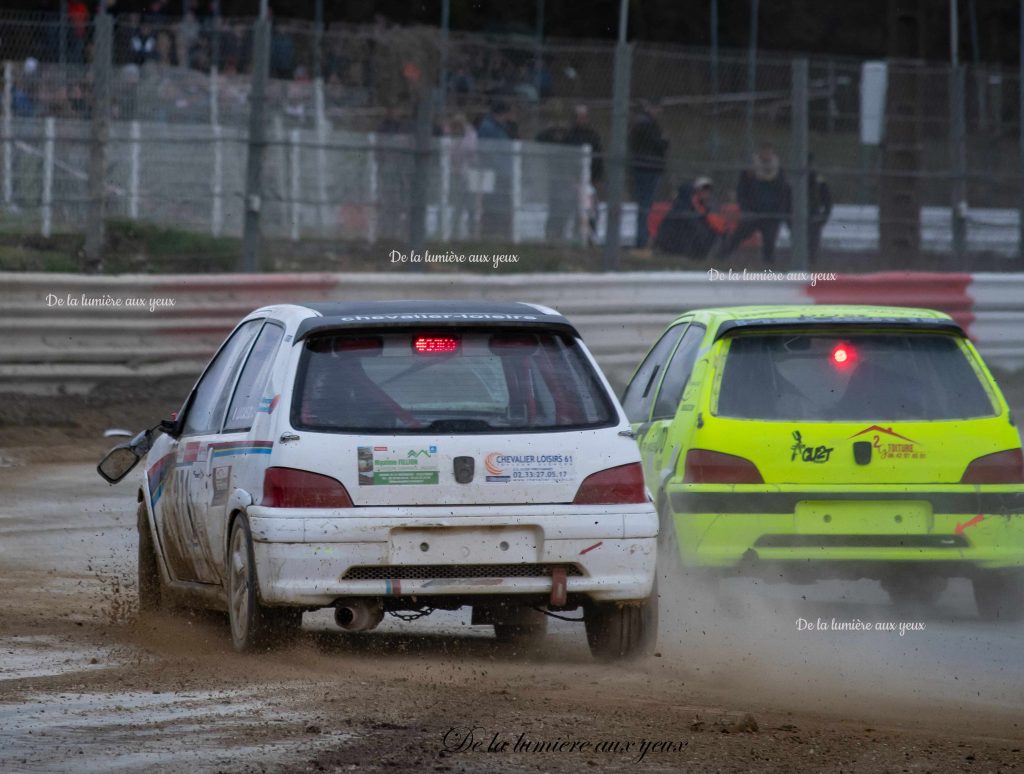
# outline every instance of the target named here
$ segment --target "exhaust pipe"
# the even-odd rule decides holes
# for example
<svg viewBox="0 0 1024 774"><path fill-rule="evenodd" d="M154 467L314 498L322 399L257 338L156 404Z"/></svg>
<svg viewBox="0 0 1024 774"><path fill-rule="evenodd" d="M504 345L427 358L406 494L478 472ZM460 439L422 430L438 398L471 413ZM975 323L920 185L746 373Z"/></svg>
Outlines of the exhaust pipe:
<svg viewBox="0 0 1024 774"><path fill-rule="evenodd" d="M349 632L368 631L374 629L382 622L384 611L380 600L366 599L351 599L335 604L335 622L341 628Z"/></svg>

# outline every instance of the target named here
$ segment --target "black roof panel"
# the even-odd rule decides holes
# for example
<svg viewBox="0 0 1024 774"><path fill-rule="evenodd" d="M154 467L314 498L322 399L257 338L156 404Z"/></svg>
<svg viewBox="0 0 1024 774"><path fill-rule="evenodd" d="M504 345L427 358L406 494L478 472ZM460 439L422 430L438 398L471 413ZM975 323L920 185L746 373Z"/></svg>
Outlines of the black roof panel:
<svg viewBox="0 0 1024 774"><path fill-rule="evenodd" d="M884 327L951 332L965 335L961 326L952 319L944 318L885 317L849 316L802 316L791 318L730 319L723 322L718 328L715 335L717 339L732 331L784 329L800 327L834 327L866 329Z"/></svg>
<svg viewBox="0 0 1024 774"><path fill-rule="evenodd" d="M307 318L299 324L295 337L296 342L313 333L335 329L367 327L405 327L420 325L438 327L497 324L516 327L540 327L556 329L573 336L578 336L576 329L567 319L557 313L552 314L527 303L456 300L408 300L410 301L317 302L300 305L315 311L322 316Z"/></svg>

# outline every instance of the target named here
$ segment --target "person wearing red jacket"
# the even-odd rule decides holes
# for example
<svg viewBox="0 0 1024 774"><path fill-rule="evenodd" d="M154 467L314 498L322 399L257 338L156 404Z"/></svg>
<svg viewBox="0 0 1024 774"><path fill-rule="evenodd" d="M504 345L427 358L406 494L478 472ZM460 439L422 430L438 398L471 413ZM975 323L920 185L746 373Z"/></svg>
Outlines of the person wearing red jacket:
<svg viewBox="0 0 1024 774"><path fill-rule="evenodd" d="M709 177L699 177L691 184L685 184L681 186L670 210L659 227L655 239L655 250L664 253L682 255L695 260L702 260L708 257L716 242L729 231L726 219L721 215L712 211L713 182Z"/></svg>

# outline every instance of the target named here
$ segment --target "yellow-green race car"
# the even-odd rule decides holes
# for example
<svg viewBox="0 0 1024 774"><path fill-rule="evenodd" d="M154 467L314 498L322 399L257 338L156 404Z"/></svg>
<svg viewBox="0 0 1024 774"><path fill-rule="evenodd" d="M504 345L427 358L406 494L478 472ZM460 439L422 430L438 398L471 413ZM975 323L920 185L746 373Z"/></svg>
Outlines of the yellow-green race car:
<svg viewBox="0 0 1024 774"><path fill-rule="evenodd" d="M908 308L820 305L704 309L679 316L652 347L624 390L623 403L640 443L647 485L656 498L661 521L661 551L674 569L810 582L825 578L878 579L899 607L929 604L942 592L949 577L971 578L980 615L985 619L1018 620L1024 616L1024 462L1020 434L1006 402L985 364L958 324L941 312Z"/></svg>

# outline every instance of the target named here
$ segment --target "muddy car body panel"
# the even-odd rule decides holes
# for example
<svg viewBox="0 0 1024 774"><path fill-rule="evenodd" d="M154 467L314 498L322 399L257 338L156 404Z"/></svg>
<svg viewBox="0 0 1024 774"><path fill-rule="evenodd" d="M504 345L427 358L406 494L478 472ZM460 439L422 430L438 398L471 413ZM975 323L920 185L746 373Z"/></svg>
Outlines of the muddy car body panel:
<svg viewBox="0 0 1024 774"><path fill-rule="evenodd" d="M706 570L805 580L828 577L876 577L894 588L905 578L964 576L984 579L990 571L1016 574L1024 565L1024 484L1019 431L996 384L971 342L948 316L931 310L881 307L817 306L813 307L743 307L702 310L679 318L664 334L635 374L622 400L638 434L648 486L653 490L682 565Z"/></svg>
<svg viewBox="0 0 1024 774"><path fill-rule="evenodd" d="M570 609L577 605L650 602L654 579L657 521L627 420L603 375L570 323L552 310L525 304L474 304L463 301L269 306L251 313L228 337L181 409L177 432L158 436L148 454L142 491L167 584L227 602L233 522L243 515L251 535L259 604L313 609L354 597L389 600L395 610L406 604L515 600Z"/></svg>

